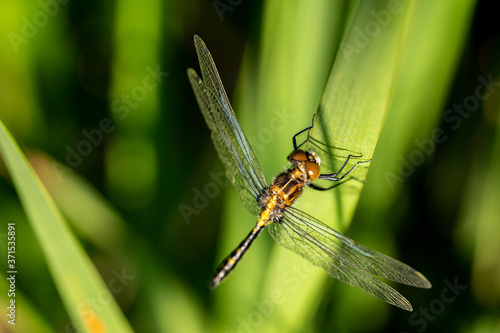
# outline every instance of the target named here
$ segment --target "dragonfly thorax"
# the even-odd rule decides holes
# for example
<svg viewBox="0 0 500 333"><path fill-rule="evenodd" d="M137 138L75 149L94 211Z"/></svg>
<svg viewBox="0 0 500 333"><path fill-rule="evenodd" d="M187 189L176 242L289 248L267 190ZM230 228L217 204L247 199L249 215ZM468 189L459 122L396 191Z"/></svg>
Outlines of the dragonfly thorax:
<svg viewBox="0 0 500 333"><path fill-rule="evenodd" d="M320 169L321 159L315 152L311 150L305 151L297 149L292 152L288 157L289 162L296 168L302 172L304 181L314 181L319 177L320 173Z"/></svg>

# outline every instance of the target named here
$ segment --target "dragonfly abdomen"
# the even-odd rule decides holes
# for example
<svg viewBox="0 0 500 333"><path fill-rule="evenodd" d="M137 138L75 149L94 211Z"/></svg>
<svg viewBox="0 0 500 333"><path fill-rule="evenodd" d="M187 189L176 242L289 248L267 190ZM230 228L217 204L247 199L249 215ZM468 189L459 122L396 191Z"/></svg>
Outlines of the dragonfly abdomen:
<svg viewBox="0 0 500 333"><path fill-rule="evenodd" d="M259 226L259 222L252 230L248 235L238 246L238 247L229 254L218 267L208 283L210 288L216 288L234 268L241 259L255 238L259 235L263 228L263 226Z"/></svg>

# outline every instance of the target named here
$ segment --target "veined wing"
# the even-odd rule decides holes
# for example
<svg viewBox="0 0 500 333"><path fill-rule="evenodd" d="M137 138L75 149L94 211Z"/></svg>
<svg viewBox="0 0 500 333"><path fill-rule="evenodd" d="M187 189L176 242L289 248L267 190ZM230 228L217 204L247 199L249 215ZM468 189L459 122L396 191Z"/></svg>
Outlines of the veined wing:
<svg viewBox="0 0 500 333"><path fill-rule="evenodd" d="M397 282L422 288L430 288L431 284L422 274L409 266L357 243L336 231L309 215L292 207L287 207L281 222L269 224L269 231L276 242L299 254L312 263L326 270L329 274L345 283L357 286L369 293L391 304L411 312L412 308L408 300L395 290L377 279L373 275L385 278Z"/></svg>
<svg viewBox="0 0 500 333"><path fill-rule="evenodd" d="M256 157L235 116L211 55L201 38L195 35L194 40L199 60L203 81L193 69L188 69L188 76L204 118L211 131L214 144L220 158L226 167L226 172L231 182L236 189L245 207L254 214L260 213L257 199L266 184L265 178Z"/></svg>

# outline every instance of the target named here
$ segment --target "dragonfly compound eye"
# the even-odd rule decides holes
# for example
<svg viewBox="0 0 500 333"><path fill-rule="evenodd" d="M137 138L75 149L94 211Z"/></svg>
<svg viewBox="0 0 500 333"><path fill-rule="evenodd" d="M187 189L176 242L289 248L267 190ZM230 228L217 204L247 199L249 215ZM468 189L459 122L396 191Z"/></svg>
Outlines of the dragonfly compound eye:
<svg viewBox="0 0 500 333"><path fill-rule="evenodd" d="M294 150L288 157L288 159L290 163L294 163L296 161L307 161L308 159L307 155L304 151L300 150Z"/></svg>
<svg viewBox="0 0 500 333"><path fill-rule="evenodd" d="M320 173L320 169L319 165L316 162L308 161L307 160L306 165L307 172L309 179L309 180L313 181L317 179L319 177Z"/></svg>

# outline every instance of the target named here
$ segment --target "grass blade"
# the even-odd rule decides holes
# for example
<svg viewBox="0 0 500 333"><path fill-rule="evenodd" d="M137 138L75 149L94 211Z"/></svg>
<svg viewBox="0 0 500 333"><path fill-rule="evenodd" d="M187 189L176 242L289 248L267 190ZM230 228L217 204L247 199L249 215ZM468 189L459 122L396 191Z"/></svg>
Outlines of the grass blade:
<svg viewBox="0 0 500 333"><path fill-rule="evenodd" d="M0 150L6 165L33 229L43 250L49 267L67 311L75 326L80 330L86 332L131 332L132 330L126 320L105 284L67 225L63 217L18 146L0 118Z"/></svg>

